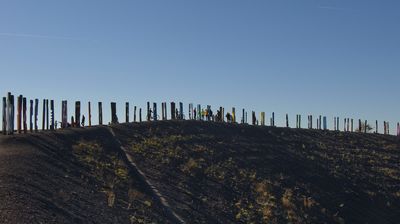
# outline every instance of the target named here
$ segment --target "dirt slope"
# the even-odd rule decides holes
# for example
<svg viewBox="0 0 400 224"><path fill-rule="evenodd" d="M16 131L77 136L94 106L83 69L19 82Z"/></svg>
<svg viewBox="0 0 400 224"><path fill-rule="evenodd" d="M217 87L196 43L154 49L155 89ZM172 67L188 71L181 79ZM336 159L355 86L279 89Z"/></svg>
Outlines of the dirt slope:
<svg viewBox="0 0 400 224"><path fill-rule="evenodd" d="M111 127L115 138L107 127L86 128L26 135L0 137L0 223L177 223L167 210L170 209L188 223L400 223L400 143L396 137L370 134L345 133L322 131L220 124L193 121L171 122L161 122L116 125ZM146 183L143 178L152 184L167 201L170 208L166 208ZM143 176L131 165L119 144L124 147Z"/></svg>

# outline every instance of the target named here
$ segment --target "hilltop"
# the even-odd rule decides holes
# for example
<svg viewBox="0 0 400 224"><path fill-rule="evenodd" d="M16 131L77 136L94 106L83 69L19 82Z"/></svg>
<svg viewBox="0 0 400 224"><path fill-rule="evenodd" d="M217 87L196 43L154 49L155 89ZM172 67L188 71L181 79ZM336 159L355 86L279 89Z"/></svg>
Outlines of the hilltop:
<svg viewBox="0 0 400 224"><path fill-rule="evenodd" d="M400 221L400 143L397 137L385 135L255 126L193 121L159 121L84 128L75 128L51 132L0 137L0 220L4 223L222 223L396 223Z"/></svg>

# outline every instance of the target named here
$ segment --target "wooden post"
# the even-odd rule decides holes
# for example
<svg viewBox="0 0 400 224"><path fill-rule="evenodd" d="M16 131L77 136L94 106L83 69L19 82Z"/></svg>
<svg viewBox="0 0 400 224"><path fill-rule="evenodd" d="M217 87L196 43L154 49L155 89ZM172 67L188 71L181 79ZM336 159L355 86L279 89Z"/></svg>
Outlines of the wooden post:
<svg viewBox="0 0 400 224"><path fill-rule="evenodd" d="M397 136L400 137L400 124L398 121L397 126Z"/></svg>
<svg viewBox="0 0 400 224"><path fill-rule="evenodd" d="M157 121L157 103L153 103L153 121Z"/></svg>
<svg viewBox="0 0 400 224"><path fill-rule="evenodd" d="M351 119L351 132L354 132L354 119Z"/></svg>
<svg viewBox="0 0 400 224"><path fill-rule="evenodd" d="M242 118L241 123L244 124L245 122L245 110L243 107L242 112Z"/></svg>
<svg viewBox="0 0 400 224"><path fill-rule="evenodd" d="M5 97L3 97L3 102L2 113L3 111L2 116L2 131L4 135L6 135L7 129L7 98Z"/></svg>
<svg viewBox="0 0 400 224"><path fill-rule="evenodd" d="M22 120L21 115L22 117L22 100L23 96L21 95L19 95L17 99L17 132L20 133L21 133L21 128Z"/></svg>
<svg viewBox="0 0 400 224"><path fill-rule="evenodd" d="M142 122L142 108L139 108L139 122Z"/></svg>
<svg viewBox="0 0 400 224"><path fill-rule="evenodd" d="M151 111L150 106L150 102L147 102L147 121L150 121L151 117Z"/></svg>
<svg viewBox="0 0 400 224"><path fill-rule="evenodd" d="M42 121L42 130L45 130L46 113L46 101L47 100L43 99L43 106Z"/></svg>
<svg viewBox="0 0 400 224"><path fill-rule="evenodd" d="M192 120L192 118L193 104L191 103L189 103L188 108L189 120Z"/></svg>
<svg viewBox="0 0 400 224"><path fill-rule="evenodd" d="M126 113L125 119L125 123L129 123L129 102L126 102L125 107L125 115Z"/></svg>
<svg viewBox="0 0 400 224"><path fill-rule="evenodd" d="M7 134L10 135L14 134L14 96L9 92L8 91L7 98L7 103L6 116Z"/></svg>
<svg viewBox="0 0 400 224"><path fill-rule="evenodd" d="M50 100L46 99L46 129L49 130L49 126L50 122L49 117L49 101Z"/></svg>
<svg viewBox="0 0 400 224"><path fill-rule="evenodd" d="M111 102L111 124L117 124L118 122L118 120L116 108L116 102Z"/></svg>
<svg viewBox="0 0 400 224"><path fill-rule="evenodd" d="M362 130L361 119L359 119L359 126L358 130L361 134Z"/></svg>
<svg viewBox="0 0 400 224"><path fill-rule="evenodd" d="M50 130L54 130L55 128L54 112L54 100L50 100L50 109L51 113L50 111L51 119Z"/></svg>
<svg viewBox="0 0 400 224"><path fill-rule="evenodd" d="M137 106L134 106L134 122L136 122L136 116Z"/></svg>
<svg viewBox="0 0 400 224"><path fill-rule="evenodd" d="M390 133L390 129L389 122L385 122L387 123L387 135L391 134Z"/></svg>
<svg viewBox="0 0 400 224"><path fill-rule="evenodd" d="M344 118L344 122L343 131L346 132L346 118Z"/></svg>
<svg viewBox="0 0 400 224"><path fill-rule="evenodd" d="M23 132L26 133L27 133L27 113L26 115L27 109L27 99L24 97L22 101L22 107L23 123Z"/></svg>
<svg viewBox="0 0 400 224"><path fill-rule="evenodd" d="M74 116L71 116L71 126L74 127L75 127L75 123Z"/></svg>
<svg viewBox="0 0 400 224"><path fill-rule="evenodd" d="M99 118L98 116L99 120L99 125L103 125L103 121L102 106L102 102L98 102L98 112L99 116L98 114Z"/></svg>
<svg viewBox="0 0 400 224"><path fill-rule="evenodd" d="M323 117L324 121L324 130L327 130L327 117L325 116Z"/></svg>
<svg viewBox="0 0 400 224"><path fill-rule="evenodd" d="M236 114L235 107L232 107L232 117L233 123L236 123ZM264 118L265 116L265 111L264 113ZM264 124L265 126L265 121Z"/></svg>
<svg viewBox="0 0 400 224"><path fill-rule="evenodd" d="M80 107L81 105L80 101L76 101L75 104L75 127L80 127L81 125L80 126L81 115L81 111Z"/></svg>
<svg viewBox="0 0 400 224"><path fill-rule="evenodd" d="M183 108L183 104L181 101L179 104L180 108L179 106L179 119L182 120L184 119Z"/></svg>
<svg viewBox="0 0 400 224"><path fill-rule="evenodd" d="M38 130L38 120L39 110L38 112L39 108L39 99L35 99L35 109L34 120L35 132L39 131Z"/></svg>
<svg viewBox="0 0 400 224"><path fill-rule="evenodd" d="M365 120L364 125L364 133L367 133L367 120Z"/></svg>
<svg viewBox="0 0 400 224"><path fill-rule="evenodd" d="M176 115L175 117L176 114L176 112L175 103L173 102L171 102L171 119L174 120L176 119Z"/></svg>
<svg viewBox="0 0 400 224"><path fill-rule="evenodd" d="M287 113L286 116L286 127L289 128L289 118Z"/></svg>
<svg viewBox="0 0 400 224"><path fill-rule="evenodd" d="M30 100L30 123L29 128L30 132L33 132L33 100Z"/></svg>
<svg viewBox="0 0 400 224"><path fill-rule="evenodd" d="M89 100L88 105L88 116L89 126L90 128L92 124L92 120L91 107L91 103Z"/></svg>
<svg viewBox="0 0 400 224"><path fill-rule="evenodd" d="M275 127L275 114L276 113L272 112L272 126Z"/></svg>
<svg viewBox="0 0 400 224"><path fill-rule="evenodd" d="M376 131L374 132L378 133L378 120L376 120Z"/></svg>
<svg viewBox="0 0 400 224"><path fill-rule="evenodd" d="M63 129L67 127L68 118L67 115L67 104L65 100L62 101L61 114L61 128Z"/></svg>

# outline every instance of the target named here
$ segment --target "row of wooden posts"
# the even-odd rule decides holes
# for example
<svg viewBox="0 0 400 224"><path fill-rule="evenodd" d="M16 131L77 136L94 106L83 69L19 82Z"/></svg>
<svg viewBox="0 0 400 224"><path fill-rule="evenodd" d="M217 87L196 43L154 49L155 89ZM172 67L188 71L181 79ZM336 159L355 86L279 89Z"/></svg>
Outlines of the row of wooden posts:
<svg viewBox="0 0 400 224"><path fill-rule="evenodd" d="M19 95L17 98L17 127L16 129L18 133L27 133L28 129L28 125L27 111L29 107L29 131L38 131L39 99L29 100L29 106L26 97ZM189 103L188 120L201 120L221 122L225 122L226 116L226 122L237 123L236 109L232 107L232 111L225 114L224 108L220 107L216 113L213 113L210 105L203 109L199 103L195 108L193 103ZM8 92L7 97L3 97L3 134L13 134L15 129L14 125L15 111L14 95ZM84 115L81 116L81 101L75 101L75 116L71 116L70 124L68 121L68 114L67 101L63 100L61 106L61 128L74 127L80 127L86 124ZM42 130L53 130L57 129L57 122L55 122L54 105L54 100L43 99L42 107ZM148 101L147 106L146 121L167 120L167 102L161 102L161 117L158 117L157 103L150 104ZM178 105L174 102L170 102L170 118L173 120L185 120L183 102L181 102ZM252 125L259 125L263 126L267 125L265 112L260 112L260 120L257 119L256 112L252 110ZM321 130L328 130L327 123L327 117L319 115L317 119L316 129ZM343 131L348 132L354 132L354 120L346 117L343 121ZM117 112L117 106L115 102L111 102L111 124L119 123ZM142 109L134 105L133 122L142 122ZM357 131L367 133L369 126L367 120L361 121L359 118ZM102 102L98 102L98 124L103 126L103 107ZM130 122L130 109L129 102L125 103L125 122ZM88 126L92 126L91 102L88 102ZM333 126L335 131L339 131L340 123L339 117L334 117L334 122ZM239 123L247 124L247 112L242 108L242 117ZM383 126L385 135L390 134L389 129L389 122L384 121ZM301 128L301 114L296 114L296 128ZM313 129L313 116L308 114L308 129ZM275 113L272 113L270 120L270 126L275 126ZM397 123L397 136L400 136L400 123ZM286 113L286 127L289 127L289 117ZM375 122L375 133L378 133L378 121ZM136 115L138 108L139 112L138 120Z"/></svg>

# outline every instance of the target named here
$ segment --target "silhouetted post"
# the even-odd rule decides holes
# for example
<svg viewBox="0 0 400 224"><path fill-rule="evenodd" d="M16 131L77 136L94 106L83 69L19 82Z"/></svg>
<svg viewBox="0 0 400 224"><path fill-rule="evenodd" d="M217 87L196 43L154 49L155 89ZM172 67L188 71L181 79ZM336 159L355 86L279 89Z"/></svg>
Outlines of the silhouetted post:
<svg viewBox="0 0 400 224"><path fill-rule="evenodd" d="M23 132L26 133L27 133L27 114L26 116L27 108L27 99L24 97L22 101L22 107L23 123Z"/></svg>
<svg viewBox="0 0 400 224"><path fill-rule="evenodd" d="M272 126L275 127L275 114L276 113L272 112Z"/></svg>
<svg viewBox="0 0 400 224"><path fill-rule="evenodd" d="M29 112L30 118L30 123L29 128L30 132L33 132L33 100L30 100L30 111L29 109L30 114Z"/></svg>
<svg viewBox="0 0 400 224"><path fill-rule="evenodd" d="M153 120L156 121L157 121L157 103L153 103Z"/></svg>
<svg viewBox="0 0 400 224"><path fill-rule="evenodd" d="M21 95L20 94L17 98L17 132L20 133L21 133L21 124L22 118L21 120L22 113L21 115L22 109L22 100L23 96Z"/></svg>
<svg viewBox="0 0 400 224"><path fill-rule="evenodd" d="M98 102L98 111L99 125L103 125L103 121L102 106L102 102Z"/></svg>
<svg viewBox="0 0 400 224"><path fill-rule="evenodd" d="M134 106L134 121L135 123L137 119L136 118L137 110L137 106Z"/></svg>
<svg viewBox="0 0 400 224"><path fill-rule="evenodd" d="M183 103L181 102L178 104L180 105L179 114L179 119L182 120L184 119L183 108Z"/></svg>
<svg viewBox="0 0 400 224"><path fill-rule="evenodd" d="M334 129L336 132L336 117L334 117Z"/></svg>
<svg viewBox="0 0 400 224"><path fill-rule="evenodd" d="M346 118L344 118L344 124L343 122L344 127L343 125L343 131L346 132Z"/></svg>
<svg viewBox="0 0 400 224"><path fill-rule="evenodd" d="M252 125L256 125L256 118L255 111L252 111ZM223 118L223 115L222 116Z"/></svg>
<svg viewBox="0 0 400 224"><path fill-rule="evenodd" d="M286 116L286 127L289 128L289 118L287 113Z"/></svg>
<svg viewBox="0 0 400 224"><path fill-rule="evenodd" d="M398 121L397 126L397 136L400 137L400 124Z"/></svg>
<svg viewBox="0 0 400 224"><path fill-rule="evenodd" d="M160 120L164 120L164 102L161 102L161 113ZM190 111L190 103L189 105L189 109ZM190 112L189 111L189 116L190 116Z"/></svg>
<svg viewBox="0 0 400 224"><path fill-rule="evenodd" d="M13 95L9 92L7 96L7 130L7 134L10 135L14 134L14 124L15 112L14 95Z"/></svg>
<svg viewBox="0 0 400 224"><path fill-rule="evenodd" d="M242 112L242 116L241 123L244 124L245 122L245 110L243 107Z"/></svg>
<svg viewBox="0 0 400 224"><path fill-rule="evenodd" d="M5 97L3 97L3 102L2 113L3 111L2 116L2 130L4 135L8 134L7 133L7 98Z"/></svg>
<svg viewBox="0 0 400 224"><path fill-rule="evenodd" d="M75 117L71 116L71 126L74 127L75 127L75 123L74 118Z"/></svg>
<svg viewBox="0 0 400 224"><path fill-rule="evenodd" d="M378 120L376 120L376 126L375 127L376 131L374 132L378 133Z"/></svg>
<svg viewBox="0 0 400 224"><path fill-rule="evenodd" d="M75 104L75 127L80 127L81 125L80 126L81 115L81 111L80 107L81 105L80 101L76 101Z"/></svg>
<svg viewBox="0 0 400 224"><path fill-rule="evenodd" d="M63 100L62 102L61 113L61 128L63 129L67 127L68 118L67 115L67 101Z"/></svg>
<svg viewBox="0 0 400 224"><path fill-rule="evenodd" d="M111 102L111 123L113 124L117 124L118 122L118 120L116 108L116 104L115 102Z"/></svg>
<svg viewBox="0 0 400 224"><path fill-rule="evenodd" d="M236 123L236 112L235 107L232 107L232 122L235 123ZM264 112L264 116L265 118L265 114Z"/></svg>
<svg viewBox="0 0 400 224"><path fill-rule="evenodd" d="M171 114L171 120L175 120L176 118L175 114L176 116L176 112L175 103L173 102L171 102L171 112L170 110Z"/></svg>
<svg viewBox="0 0 400 224"><path fill-rule="evenodd" d="M319 115L319 130L322 130L322 117L323 116Z"/></svg>
<svg viewBox="0 0 400 224"><path fill-rule="evenodd" d="M351 132L354 132L354 119L351 119Z"/></svg>
<svg viewBox="0 0 400 224"><path fill-rule="evenodd" d="M39 108L39 99L35 99L35 109L34 120L35 132L39 131L38 130L38 114L39 110L38 112Z"/></svg>
<svg viewBox="0 0 400 224"><path fill-rule="evenodd" d="M261 122L260 122L262 126L265 126L265 112L261 112L260 116L261 114Z"/></svg>
<svg viewBox="0 0 400 224"><path fill-rule="evenodd" d="M125 122L128 123L129 123L129 102L126 102L125 107L125 115L126 113L125 119L126 117Z"/></svg>
<svg viewBox="0 0 400 224"><path fill-rule="evenodd" d="M390 133L390 129L389 122L385 122L387 123L387 135L391 134Z"/></svg>
<svg viewBox="0 0 400 224"><path fill-rule="evenodd" d="M42 122L42 130L45 130L46 113L46 101L44 98L43 103L43 107Z"/></svg>
<svg viewBox="0 0 400 224"><path fill-rule="evenodd" d="M341 118L337 117L337 131L340 131L340 119Z"/></svg>
<svg viewBox="0 0 400 224"><path fill-rule="evenodd" d="M139 108L139 122L142 122L142 108Z"/></svg>
<svg viewBox="0 0 400 224"><path fill-rule="evenodd" d="M192 102L191 104L190 102L188 106L189 106L188 115L189 113L189 120L192 120L193 106Z"/></svg>
<svg viewBox="0 0 400 224"><path fill-rule="evenodd" d="M367 120L365 120L364 125L364 133L367 133Z"/></svg>
<svg viewBox="0 0 400 224"><path fill-rule="evenodd" d="M51 122L50 129L53 130L55 129L55 125L54 114L54 100L51 100L50 102L51 118Z"/></svg>
<svg viewBox="0 0 400 224"><path fill-rule="evenodd" d="M323 118L324 122L323 120L324 124L324 130L327 130L327 118L325 115Z"/></svg>
<svg viewBox="0 0 400 224"><path fill-rule="evenodd" d="M89 127L93 126L92 125L92 121L91 117L92 119L91 108L91 103L89 100L88 105L88 117Z"/></svg>
<svg viewBox="0 0 400 224"><path fill-rule="evenodd" d="M361 132L362 132L362 128L361 119L359 119L359 126L358 131Z"/></svg>
<svg viewBox="0 0 400 224"><path fill-rule="evenodd" d="M151 117L151 114L150 109L151 111L150 106L150 102L147 102L147 121L150 121Z"/></svg>
<svg viewBox="0 0 400 224"><path fill-rule="evenodd" d="M46 99L46 129L49 130L49 121L50 123L49 116L49 101L50 100Z"/></svg>

